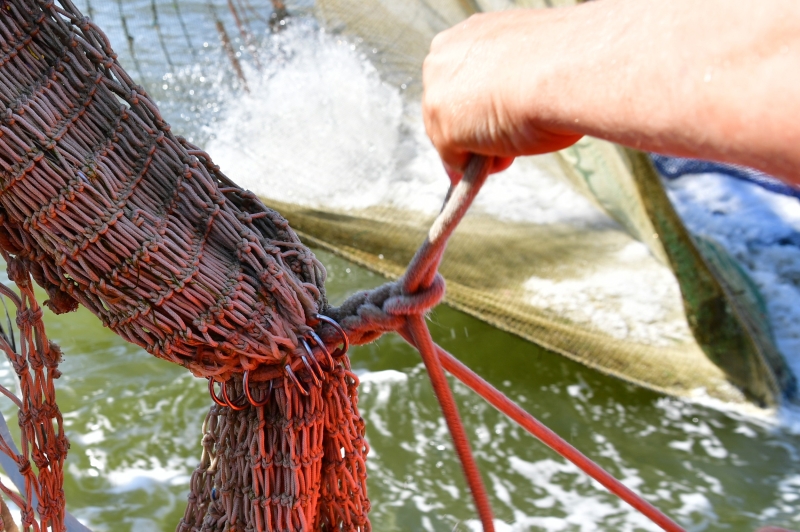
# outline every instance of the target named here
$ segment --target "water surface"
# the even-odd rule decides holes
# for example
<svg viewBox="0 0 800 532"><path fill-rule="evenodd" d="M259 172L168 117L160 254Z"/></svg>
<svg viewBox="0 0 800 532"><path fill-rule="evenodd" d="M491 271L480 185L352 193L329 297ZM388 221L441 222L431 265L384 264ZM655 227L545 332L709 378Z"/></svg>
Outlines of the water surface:
<svg viewBox="0 0 800 532"><path fill-rule="evenodd" d="M442 305L429 318L435 340L627 484L674 517L690 531L748 531L769 523L798 528L796 505L800 497L800 437L767 418L747 416L666 397L602 375ZM65 487L70 511L97 531L172 531L183 513L190 475L200 456L200 425L210 404L205 382L120 340L85 310L64 316L45 315L49 335L64 348L63 376L56 385L70 443ZM383 531L447 531L477 529L473 507L419 355L393 334L371 345L352 349L351 360L362 380L359 405L367 423L367 436L372 449L368 463L373 529ZM607 531L658 530L643 518L505 418L463 386L455 384L455 394L496 512L498 530ZM328 287L334 304L356 290L381 283L383 279L327 253L317 251L331 273ZM8 368L0 379L4 385L14 385ZM8 419L16 419L7 401L2 408Z"/></svg>

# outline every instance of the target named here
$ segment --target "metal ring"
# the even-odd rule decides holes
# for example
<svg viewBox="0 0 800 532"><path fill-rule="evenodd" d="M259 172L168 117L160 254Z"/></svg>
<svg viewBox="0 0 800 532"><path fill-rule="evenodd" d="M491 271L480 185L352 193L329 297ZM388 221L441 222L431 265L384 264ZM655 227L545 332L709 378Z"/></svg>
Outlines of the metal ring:
<svg viewBox="0 0 800 532"><path fill-rule="evenodd" d="M306 338L301 336L300 342L303 347L308 354L311 361L312 365L316 368L315 373L319 378L320 380L324 380L324 371L322 367L319 363L314 356L311 348Z"/></svg>
<svg viewBox="0 0 800 532"><path fill-rule="evenodd" d="M322 351L324 353L327 360L328 367L326 371L332 372L335 366L335 362L332 357L330 353L322 340L312 329L307 334Z"/></svg>
<svg viewBox="0 0 800 532"><path fill-rule="evenodd" d="M273 380L268 381L270 385L269 390L266 394L266 398L260 402L255 401L251 393L249 385L249 376L250 370L245 370L243 378L243 386L246 397L252 406L256 407L260 407L264 406L269 402L273 388Z"/></svg>
<svg viewBox="0 0 800 532"><path fill-rule="evenodd" d="M216 404L227 408L228 404L218 397L215 392L214 386L216 382L213 378L208 378L209 384L209 393L212 399ZM221 382L220 384L224 386Z"/></svg>
<svg viewBox="0 0 800 532"><path fill-rule="evenodd" d="M222 384L222 394L223 398L227 404L226 406L230 407L233 411L241 411L247 408L247 403L245 402L241 404L237 405L232 402L229 397L227 391L227 385L228 381ZM240 397L238 399L244 398L244 394Z"/></svg>
<svg viewBox="0 0 800 532"><path fill-rule="evenodd" d="M302 395L307 396L310 394L302 385L292 370L290 365L288 363L284 369L287 375L299 389Z"/></svg>
<svg viewBox="0 0 800 532"><path fill-rule="evenodd" d="M314 314L315 318L328 324L335 328L341 337L343 346L342 348L338 348L331 354L333 358L338 358L345 355L349 348L349 339L341 325L332 318L321 314Z"/></svg>
<svg viewBox="0 0 800 532"><path fill-rule="evenodd" d="M301 359L303 363L312 377L314 384L318 388L322 386L321 380L318 377L316 373L313 369L306 356L302 354Z"/></svg>

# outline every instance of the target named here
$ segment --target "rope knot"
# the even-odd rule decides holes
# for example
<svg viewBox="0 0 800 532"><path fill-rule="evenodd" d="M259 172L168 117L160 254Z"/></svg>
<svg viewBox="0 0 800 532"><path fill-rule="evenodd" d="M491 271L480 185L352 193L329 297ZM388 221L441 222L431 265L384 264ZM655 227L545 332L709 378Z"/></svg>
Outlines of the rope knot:
<svg viewBox="0 0 800 532"><path fill-rule="evenodd" d="M24 508L20 508L20 518L21 524L23 528L27 529L32 526L35 522L35 514L33 509Z"/></svg>
<svg viewBox="0 0 800 532"><path fill-rule="evenodd" d="M34 309L25 309L18 312L16 319L16 323L20 330L33 327L42 317L42 312L41 308Z"/></svg>
<svg viewBox="0 0 800 532"><path fill-rule="evenodd" d="M402 283L399 282L395 284L400 289L397 294L387 299L383 304L383 311L393 316L405 316L415 314L424 314L439 303L443 297L445 292L445 280L438 272L434 277L430 286L425 288L421 288L416 292L412 294L405 293L402 289Z"/></svg>
<svg viewBox="0 0 800 532"><path fill-rule="evenodd" d="M428 287L422 287L412 294L405 291L403 278L383 285L373 290L356 293L345 301L340 307L328 309L327 313L343 327L352 343L358 345L374 341L384 333L398 330L404 326L407 316L424 314L439 303L444 295L446 286L444 278L437 273ZM330 331L319 332L328 341Z"/></svg>

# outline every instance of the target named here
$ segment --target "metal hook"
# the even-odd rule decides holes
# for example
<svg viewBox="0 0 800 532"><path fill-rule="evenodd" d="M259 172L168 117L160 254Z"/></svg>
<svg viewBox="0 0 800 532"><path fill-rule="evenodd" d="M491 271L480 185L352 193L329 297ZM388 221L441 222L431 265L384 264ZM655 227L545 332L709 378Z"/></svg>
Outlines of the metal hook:
<svg viewBox="0 0 800 532"><path fill-rule="evenodd" d="M215 392L214 386L216 382L213 378L208 378L209 383L208 387L209 389L209 393L212 399L216 404L227 408L228 404L218 397ZM225 384L220 383L222 387Z"/></svg>
<svg viewBox="0 0 800 532"><path fill-rule="evenodd" d="M288 363L284 369L287 375L299 389L302 395L307 396L310 394L302 385L292 370L290 365Z"/></svg>
<svg viewBox="0 0 800 532"><path fill-rule="evenodd" d="M307 333L307 334L310 339L320 348L325 355L327 362L328 367L325 371L332 372L335 366L335 362L331 356L331 355L321 338L312 330ZM308 348L309 354L312 354Z"/></svg>
<svg viewBox="0 0 800 532"><path fill-rule="evenodd" d="M226 406L230 407L233 411L241 411L247 408L247 403L245 402L241 404L234 404L230 399L228 395L227 389L227 385L228 381L222 384L222 394L223 398L227 404ZM244 395L244 394L237 399L241 400Z"/></svg>
<svg viewBox="0 0 800 532"><path fill-rule="evenodd" d="M257 407L261 407L265 405L269 402L273 389L273 382L271 379L269 382L270 386L265 398L260 402L255 401L250 391L249 382L250 370L245 370L243 378L243 386L247 400L249 401L252 406Z"/></svg>
<svg viewBox="0 0 800 532"><path fill-rule="evenodd" d="M313 369L306 356L302 354L301 359L311 376L315 386L319 388L322 384L316 373Z"/></svg>
<svg viewBox="0 0 800 532"><path fill-rule="evenodd" d="M301 336L300 342L303 347L307 353L315 369L314 374L318 376L320 380L324 380L324 371L322 367L319 363L314 356L311 348L306 338Z"/></svg>
<svg viewBox="0 0 800 532"><path fill-rule="evenodd" d="M349 348L349 339L341 325L332 318L321 314L314 314L315 319L322 321L335 328L341 337L343 346L342 348L338 348L331 354L333 358L338 358L345 355Z"/></svg>

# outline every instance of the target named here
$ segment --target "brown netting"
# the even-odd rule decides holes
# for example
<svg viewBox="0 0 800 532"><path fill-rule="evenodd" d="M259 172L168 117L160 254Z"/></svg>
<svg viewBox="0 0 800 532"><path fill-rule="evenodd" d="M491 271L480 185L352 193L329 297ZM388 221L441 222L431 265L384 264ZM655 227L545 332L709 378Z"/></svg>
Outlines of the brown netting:
<svg viewBox="0 0 800 532"><path fill-rule="evenodd" d="M364 426L357 409L356 381L343 349L331 354L314 329L333 343L343 339L318 315L327 309L324 287L325 270L279 214L226 178L204 152L171 133L151 98L121 69L105 35L68 1L0 1L0 106L0 165L2 169L0 200L0 245L20 280L29 273L49 293L48 307L60 314L83 304L119 335L159 357L187 367L193 374L222 384L222 397L206 418L201 465L193 477L189 506L178 530L368 530ZM51 381L59 352L43 343L26 356L36 375L33 386L24 387L23 429L58 426L58 437L46 434L27 435L38 470L38 485L26 486L27 506L23 505L24 528L30 529L32 493L39 497L42 526L62 531L64 510L60 468L66 448ZM41 344L45 334L28 284L22 284L21 328L30 347L32 325ZM19 462L29 479L30 466Z"/></svg>
<svg viewBox="0 0 800 532"><path fill-rule="evenodd" d="M54 382L60 375L58 365L61 359L61 349L47 339L42 321L42 310L35 299L30 275L19 262L3 252L8 265L9 278L18 286L19 295L0 283L0 293L15 305L19 344L13 331L0 329L0 347L9 359L19 380L21 398L17 397L11 392L0 385L0 392L13 401L19 409L18 419L21 432L21 452L17 452L13 444L0 437L0 451L15 461L24 480L25 497L19 495L0 482L0 489L20 510L22 530L58 532L64 530L65 502L63 487L63 467L69 444L63 429L63 419L56 403ZM34 509L39 516L37 521Z"/></svg>
<svg viewBox="0 0 800 532"><path fill-rule="evenodd" d="M364 436L364 423L358 415L356 389L359 380L347 369L339 366L324 379L322 388L314 388L308 396L294 393L291 387L284 385L274 390L272 400L264 408L250 408L240 411L217 405L212 408L204 424L203 453L200 466L192 476L189 504L178 531L268 530L283 531L308 530L369 530L365 455L368 448ZM236 391L242 391L237 382Z"/></svg>

